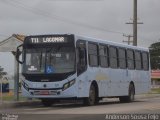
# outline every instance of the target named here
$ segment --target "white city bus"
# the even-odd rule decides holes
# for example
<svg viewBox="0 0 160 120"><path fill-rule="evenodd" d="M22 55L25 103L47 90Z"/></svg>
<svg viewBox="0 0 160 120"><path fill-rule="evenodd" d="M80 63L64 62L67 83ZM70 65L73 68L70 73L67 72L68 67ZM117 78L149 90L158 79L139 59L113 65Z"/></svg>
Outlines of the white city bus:
<svg viewBox="0 0 160 120"><path fill-rule="evenodd" d="M19 48L23 46L22 58L22 62L18 60L18 54L17 55L17 59L22 65L22 73L25 78L22 82L22 94L29 98L36 98L41 99L43 104L46 106L52 105L54 101L64 99L79 99L83 100L84 104L93 105L99 102L102 98L109 97L118 97L121 102L129 102L134 101L135 94L146 93L150 90L150 73L149 50L145 48L138 47L121 44L104 40L96 39L69 34L55 34L51 35L45 35L27 36L24 41L23 45L19 46L17 49L17 53L19 53Z"/></svg>

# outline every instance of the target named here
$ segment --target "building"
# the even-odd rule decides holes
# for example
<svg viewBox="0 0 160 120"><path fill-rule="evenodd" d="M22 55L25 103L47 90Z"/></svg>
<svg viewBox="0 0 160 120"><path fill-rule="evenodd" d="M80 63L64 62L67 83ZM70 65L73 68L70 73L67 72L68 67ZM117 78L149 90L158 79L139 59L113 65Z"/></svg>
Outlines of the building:
<svg viewBox="0 0 160 120"><path fill-rule="evenodd" d="M15 61L14 70L14 77L11 78L13 79L9 79L9 87L11 91L14 87L14 93L16 97L17 101L18 99L18 95L19 79L20 79L19 74L19 64L16 59L15 57L16 49L17 51L17 46L21 45L23 43L25 36L23 35L13 34L13 35L4 40L0 42L0 52L9 52L13 53Z"/></svg>
<svg viewBox="0 0 160 120"><path fill-rule="evenodd" d="M152 70L151 73L151 80L152 88L160 88L160 70Z"/></svg>

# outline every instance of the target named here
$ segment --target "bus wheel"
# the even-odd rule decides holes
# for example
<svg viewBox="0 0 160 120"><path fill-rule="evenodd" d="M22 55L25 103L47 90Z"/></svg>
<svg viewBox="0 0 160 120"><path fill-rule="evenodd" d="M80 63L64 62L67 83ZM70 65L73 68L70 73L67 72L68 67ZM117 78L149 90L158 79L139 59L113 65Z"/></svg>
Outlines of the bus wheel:
<svg viewBox="0 0 160 120"><path fill-rule="evenodd" d="M91 106L95 104L96 102L96 89L94 85L92 84L90 88L89 95L89 97L83 99L85 100L83 101L85 105Z"/></svg>
<svg viewBox="0 0 160 120"><path fill-rule="evenodd" d="M129 102L133 102L135 99L135 89L133 84L130 84L129 89L129 93L128 100Z"/></svg>
<svg viewBox="0 0 160 120"><path fill-rule="evenodd" d="M120 96L119 98L120 102L124 102L122 103L127 102L133 102L135 98L135 89L133 84L130 84L129 89L129 95L127 96Z"/></svg>
<svg viewBox="0 0 160 120"><path fill-rule="evenodd" d="M52 100L48 99L41 99L41 103L46 107L48 107L52 106L53 102Z"/></svg>

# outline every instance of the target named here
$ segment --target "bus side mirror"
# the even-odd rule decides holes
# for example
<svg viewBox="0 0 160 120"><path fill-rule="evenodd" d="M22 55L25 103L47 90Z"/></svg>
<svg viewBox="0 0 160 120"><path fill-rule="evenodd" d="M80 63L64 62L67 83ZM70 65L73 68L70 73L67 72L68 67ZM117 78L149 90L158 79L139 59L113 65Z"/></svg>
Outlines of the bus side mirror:
<svg viewBox="0 0 160 120"><path fill-rule="evenodd" d="M16 60L19 61L17 62L21 64L25 62L24 61L20 61L19 58L20 54L21 56L22 51L20 51L20 47L22 47L24 45L22 44L18 46L16 52Z"/></svg>

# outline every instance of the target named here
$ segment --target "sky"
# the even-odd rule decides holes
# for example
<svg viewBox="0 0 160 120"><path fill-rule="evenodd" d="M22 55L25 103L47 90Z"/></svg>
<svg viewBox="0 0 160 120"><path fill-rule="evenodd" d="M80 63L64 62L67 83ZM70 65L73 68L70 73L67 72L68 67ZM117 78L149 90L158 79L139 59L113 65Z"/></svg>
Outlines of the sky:
<svg viewBox="0 0 160 120"><path fill-rule="evenodd" d="M133 18L133 0L0 0L0 42L15 33L17 34L30 35L44 34L65 33L70 33L96 38L108 40L121 43L128 39L122 35L132 35L132 25L124 24L127 22L132 22ZM149 47L152 43L160 41L160 17L159 13L160 9L160 0L138 0L138 22L143 22L143 24L138 25L138 46ZM6 53L0 53L0 66L4 67L7 72L12 73L14 68L13 66L14 60L13 55Z"/></svg>

